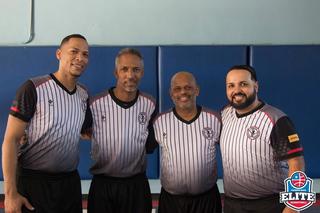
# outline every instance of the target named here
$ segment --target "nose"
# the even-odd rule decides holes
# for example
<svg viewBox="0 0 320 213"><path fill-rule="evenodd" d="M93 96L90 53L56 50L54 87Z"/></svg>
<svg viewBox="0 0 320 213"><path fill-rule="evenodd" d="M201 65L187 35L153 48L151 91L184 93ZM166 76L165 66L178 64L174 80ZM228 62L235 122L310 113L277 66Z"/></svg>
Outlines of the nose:
<svg viewBox="0 0 320 213"><path fill-rule="evenodd" d="M83 61L85 59L85 55L84 57L82 53L78 53L76 56L76 59L80 61Z"/></svg>
<svg viewBox="0 0 320 213"><path fill-rule="evenodd" d="M127 77L131 79L132 78L134 77L134 73L132 69L129 69L127 73Z"/></svg>
<svg viewBox="0 0 320 213"><path fill-rule="evenodd" d="M241 90L240 86L236 85L235 87L234 85L233 92L236 93L237 93L241 91Z"/></svg>

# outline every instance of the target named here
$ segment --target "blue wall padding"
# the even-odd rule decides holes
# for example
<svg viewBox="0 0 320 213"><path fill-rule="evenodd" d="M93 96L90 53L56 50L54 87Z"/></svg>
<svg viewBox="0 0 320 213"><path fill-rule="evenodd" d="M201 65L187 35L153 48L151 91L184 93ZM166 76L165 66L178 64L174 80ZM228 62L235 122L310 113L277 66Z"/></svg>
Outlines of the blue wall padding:
<svg viewBox="0 0 320 213"><path fill-rule="evenodd" d="M319 70L320 64L320 45L310 46L303 45L299 46L209 46L163 46L137 47L143 53L145 64L145 73L140 85L140 89L154 96L160 104L160 110L164 111L172 107L169 91L170 80L173 74L183 70L193 72L200 86L200 95L197 100L200 104L218 111L227 103L225 93L225 73L232 65L250 63L256 68L260 85L259 96L266 102L279 108L289 115L295 124L304 148L307 176L320 178L318 151L320 147L319 141L320 135L320 112L319 90L320 74ZM58 62L55 56L56 47L0 47L0 70L1 74L0 83L1 87L0 94L0 138L3 139L10 105L19 86L28 78L53 72L57 70ZM79 81L87 86L91 94L96 94L114 85L116 80L113 75L114 69L114 60L117 53L122 47L99 46L90 48L90 63L84 74ZM79 171L82 179L91 179L88 170L91 164L90 155L90 142L82 141L80 147L80 162ZM147 173L149 178L159 178L159 157L158 150L152 155L148 156L148 168ZM218 163L218 175L222 177L221 161L219 156Z"/></svg>
<svg viewBox="0 0 320 213"><path fill-rule="evenodd" d="M304 156L306 163L306 174L311 177L320 177L320 168L319 164L320 160L319 154L320 144L320 115L319 111L320 107L320 95L319 91L320 75L320 45L311 46L303 45L299 46L253 46L251 51L252 57L252 64L257 70L260 86L259 93L261 99L279 108L287 114L293 121L299 134L299 137L304 149Z"/></svg>

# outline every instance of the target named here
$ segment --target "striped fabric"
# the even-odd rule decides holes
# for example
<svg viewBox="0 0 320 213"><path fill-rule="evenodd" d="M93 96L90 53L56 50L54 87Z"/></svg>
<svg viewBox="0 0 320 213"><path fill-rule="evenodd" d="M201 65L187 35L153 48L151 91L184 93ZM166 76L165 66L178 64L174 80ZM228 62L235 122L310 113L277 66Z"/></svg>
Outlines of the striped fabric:
<svg viewBox="0 0 320 213"><path fill-rule="evenodd" d="M213 187L217 179L216 154L216 145L219 139L221 124L219 118L220 116L210 110L198 108L198 113L195 119L189 122L185 121L178 115L174 109L162 114L155 120L154 125L155 136L161 148L161 183L165 190L173 194L198 194L208 190Z"/></svg>
<svg viewBox="0 0 320 213"><path fill-rule="evenodd" d="M127 104L117 100L111 89L97 96L92 98L90 106L93 118L92 154L92 157L95 162L90 170L92 174L102 174L115 177L128 177L145 171L146 167L146 155L145 146L148 135L148 127L151 116L155 109L155 102L152 97L143 93L139 93L135 101Z"/></svg>
<svg viewBox="0 0 320 213"><path fill-rule="evenodd" d="M82 125L84 121L87 107L88 95L86 89L79 85L76 86L76 90L70 93L52 76L47 75L32 79L31 80L34 86L36 97L33 99L36 100L35 109L33 116L29 122L26 132L28 136L28 142L20 147L18 155L18 160L21 166L24 168L49 172L66 172L75 170L77 168L79 159L79 138ZM23 100L15 100L18 102Z"/></svg>
<svg viewBox="0 0 320 213"><path fill-rule="evenodd" d="M289 156L291 147L286 132L295 132L287 120L287 116L279 110L267 104L262 104L259 108L243 116L237 116L235 109L229 106L222 111L222 122L223 126L220 139L220 143L224 172L224 189L226 196L237 198L255 199L279 193L284 190L284 180L288 175L288 166L285 160L277 160ZM285 127L278 128L279 122L285 120ZM299 145L298 140L295 145Z"/></svg>

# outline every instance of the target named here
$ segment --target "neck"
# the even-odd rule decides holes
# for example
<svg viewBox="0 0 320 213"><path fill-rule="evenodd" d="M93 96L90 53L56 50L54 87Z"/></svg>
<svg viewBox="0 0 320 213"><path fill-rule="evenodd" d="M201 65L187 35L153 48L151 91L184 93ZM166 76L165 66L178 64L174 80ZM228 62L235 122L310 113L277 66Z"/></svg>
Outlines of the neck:
<svg viewBox="0 0 320 213"><path fill-rule="evenodd" d="M115 96L120 100L124 102L128 102L132 101L136 98L137 92L137 91L131 93L120 91L119 88L115 87L113 91Z"/></svg>
<svg viewBox="0 0 320 213"><path fill-rule="evenodd" d="M58 70L54 73L53 74L62 85L71 92L72 91L75 89L77 81L77 78L75 77L70 76L63 74L64 73Z"/></svg>
<svg viewBox="0 0 320 213"><path fill-rule="evenodd" d="M197 107L195 106L190 109L182 109L176 108L176 111L180 117L187 121L189 121L193 119L197 114Z"/></svg>
<svg viewBox="0 0 320 213"><path fill-rule="evenodd" d="M236 109L236 112L240 115L245 114L253 110L261 104L261 103L257 98L251 105L244 109Z"/></svg>

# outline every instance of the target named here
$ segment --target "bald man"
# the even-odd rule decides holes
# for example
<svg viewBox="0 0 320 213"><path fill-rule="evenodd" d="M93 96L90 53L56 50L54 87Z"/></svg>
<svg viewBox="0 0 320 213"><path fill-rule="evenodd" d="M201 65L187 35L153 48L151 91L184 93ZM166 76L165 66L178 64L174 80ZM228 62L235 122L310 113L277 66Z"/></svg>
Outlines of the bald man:
<svg viewBox="0 0 320 213"><path fill-rule="evenodd" d="M212 213L221 212L221 203L219 191L216 184L217 177L216 156L216 146L219 140L221 123L219 114L196 104L196 98L199 94L200 90L193 75L191 73L183 71L175 74L171 80L170 95L175 106L168 111L159 115L155 120L153 125L156 139L161 148L161 181L162 187L159 200L159 213L173 212L180 213Z"/></svg>

